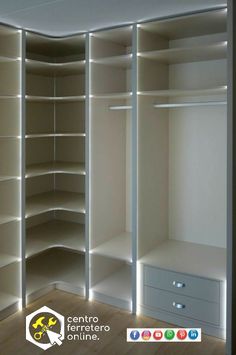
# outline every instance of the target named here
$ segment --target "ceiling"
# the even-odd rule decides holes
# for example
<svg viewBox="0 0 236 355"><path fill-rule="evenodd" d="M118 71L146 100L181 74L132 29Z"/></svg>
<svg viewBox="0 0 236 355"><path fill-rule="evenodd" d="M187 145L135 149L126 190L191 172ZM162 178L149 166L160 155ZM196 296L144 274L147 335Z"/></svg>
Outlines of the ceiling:
<svg viewBox="0 0 236 355"><path fill-rule="evenodd" d="M171 15L198 10L210 8L221 5L226 5L226 0L16 0L0 0L0 21L4 23L54 36L60 36L114 26L122 24L136 22Z"/></svg>

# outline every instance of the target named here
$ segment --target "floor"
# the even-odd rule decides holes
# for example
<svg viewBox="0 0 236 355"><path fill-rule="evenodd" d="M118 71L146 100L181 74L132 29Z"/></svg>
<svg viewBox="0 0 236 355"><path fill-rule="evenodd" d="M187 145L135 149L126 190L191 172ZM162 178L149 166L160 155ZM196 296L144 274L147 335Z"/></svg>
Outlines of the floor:
<svg viewBox="0 0 236 355"><path fill-rule="evenodd" d="M108 324L111 328L111 332L101 335L99 341L73 341L65 340L60 347L56 345L47 350L47 355L53 354L72 355L81 355L85 354L90 355L94 354L113 355L127 355L125 354L144 355L154 354L163 355L221 355L225 354L225 345L224 341L212 337L204 336L201 343L134 343L126 342L126 328L130 327L167 327L170 325L142 316L134 316L124 311L99 303L92 301L85 301L78 296L67 293L62 291L54 290L30 305L26 309L15 314L0 322L0 355L30 355L45 354L43 350L25 340L25 316L35 310L45 305L57 311L65 316L98 316L100 324Z"/></svg>

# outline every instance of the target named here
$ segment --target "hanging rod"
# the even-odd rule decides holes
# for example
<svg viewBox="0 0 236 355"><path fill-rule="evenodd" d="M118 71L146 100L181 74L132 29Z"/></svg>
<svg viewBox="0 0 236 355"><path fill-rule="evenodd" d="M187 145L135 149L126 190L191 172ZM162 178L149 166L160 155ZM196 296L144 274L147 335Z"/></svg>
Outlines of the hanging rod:
<svg viewBox="0 0 236 355"><path fill-rule="evenodd" d="M132 109L132 106L126 106L122 105L124 106L109 106L109 109L112 110L128 110Z"/></svg>

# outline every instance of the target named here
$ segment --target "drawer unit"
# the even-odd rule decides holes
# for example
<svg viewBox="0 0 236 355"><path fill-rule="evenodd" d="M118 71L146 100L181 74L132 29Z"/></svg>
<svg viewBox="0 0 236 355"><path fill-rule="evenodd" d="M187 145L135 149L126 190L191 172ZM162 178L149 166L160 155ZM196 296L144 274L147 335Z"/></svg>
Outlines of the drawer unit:
<svg viewBox="0 0 236 355"><path fill-rule="evenodd" d="M214 302L210 302L198 299L176 294L171 292L161 290L146 286L144 286L143 295L143 303L148 307L161 309L161 310L174 313L184 317L186 317L216 325L219 325L220 321L220 308L219 304Z"/></svg>
<svg viewBox="0 0 236 355"><path fill-rule="evenodd" d="M180 295L193 297L211 302L220 302L220 282L216 281L188 275L156 268L144 265L143 270L143 274L144 278L143 281L144 285L168 291L173 292Z"/></svg>

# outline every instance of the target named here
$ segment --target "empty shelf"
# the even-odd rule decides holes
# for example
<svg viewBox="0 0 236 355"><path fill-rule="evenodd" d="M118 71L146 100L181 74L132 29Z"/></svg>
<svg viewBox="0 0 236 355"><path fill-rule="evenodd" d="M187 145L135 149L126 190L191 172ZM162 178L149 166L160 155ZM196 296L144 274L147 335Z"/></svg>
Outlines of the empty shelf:
<svg viewBox="0 0 236 355"><path fill-rule="evenodd" d="M84 101L86 97L85 95L71 96L56 97L42 96L38 96L26 95L26 100L36 102L71 102L80 101Z"/></svg>
<svg viewBox="0 0 236 355"><path fill-rule="evenodd" d="M19 58L14 57L0 56L0 62L6 62L4 63L9 62L18 62L16 61L20 62L21 59Z"/></svg>
<svg viewBox="0 0 236 355"><path fill-rule="evenodd" d="M226 280L226 249L207 245L203 245L194 243L171 240L167 240L159 244L150 252L140 259L141 263L173 271L209 278L219 280Z"/></svg>
<svg viewBox="0 0 236 355"><path fill-rule="evenodd" d="M49 163L35 164L31 165L26 168L26 178L37 176L50 174L57 173L70 174L85 175L85 164L83 163L57 162L53 163Z"/></svg>
<svg viewBox="0 0 236 355"><path fill-rule="evenodd" d="M0 182L2 182L12 180L20 180L20 177L14 176L0 176Z"/></svg>
<svg viewBox="0 0 236 355"><path fill-rule="evenodd" d="M172 48L168 49L151 51L138 53L138 56L145 58L152 59L163 63L170 64L184 63L194 61L192 62L207 60L214 60L219 59L226 58L227 52L227 42L223 41L217 43L205 45L189 47L177 48Z"/></svg>
<svg viewBox="0 0 236 355"><path fill-rule="evenodd" d="M87 135L84 133L46 133L44 134L28 134L24 137L27 138L39 138L62 137L84 137Z"/></svg>
<svg viewBox="0 0 236 355"><path fill-rule="evenodd" d="M20 259L15 256L10 255L6 254L0 253L0 268L4 267L12 263L16 262L20 261L18 260Z"/></svg>
<svg viewBox="0 0 236 355"><path fill-rule="evenodd" d="M132 54L127 54L125 55L117 56L107 57L96 59L92 59L92 63L101 64L106 65L113 66L126 69L131 68L132 60Z"/></svg>
<svg viewBox="0 0 236 355"><path fill-rule="evenodd" d="M61 191L55 191L53 192L47 192L40 194L35 195L27 198L26 203L26 218L40 214L46 212L56 210L63 210L75 212L80 213L85 213L85 198L84 194L78 193L69 192Z"/></svg>
<svg viewBox="0 0 236 355"><path fill-rule="evenodd" d="M11 306L19 302L20 301L19 298L13 295L6 293L0 292L0 311L6 309L6 308Z"/></svg>
<svg viewBox="0 0 236 355"><path fill-rule="evenodd" d="M71 287L75 287L79 289L84 290L85 283L84 268L84 258L82 255L70 252L66 252L61 250L50 250L50 251L27 260L26 268L27 270L26 278L27 292L27 296L41 289L53 284L62 283L67 284Z"/></svg>
<svg viewBox="0 0 236 355"><path fill-rule="evenodd" d="M192 96L209 95L222 94L226 94L227 90L227 86L221 86L219 87L210 88L204 89L194 89L184 90L174 89L146 91L140 91L139 90L138 95L149 96L166 97L171 96Z"/></svg>
<svg viewBox="0 0 236 355"><path fill-rule="evenodd" d="M44 75L48 76L56 74L60 76L81 74L85 72L85 60L77 61L73 62L59 63L52 63L39 61L28 59L26 59L26 68L28 73Z"/></svg>
<svg viewBox="0 0 236 355"><path fill-rule="evenodd" d="M85 252L85 229L84 225L76 223L58 220L54 220L49 222L38 225L27 230L26 255L27 258L31 256L46 250L54 247L58 247L65 248L77 251Z"/></svg>
<svg viewBox="0 0 236 355"><path fill-rule="evenodd" d="M222 105L226 105L227 103L227 101L204 101L200 102L190 102L174 103L156 104L153 105L154 108L177 108L186 107L203 106L209 106Z"/></svg>
<svg viewBox="0 0 236 355"><path fill-rule="evenodd" d="M117 259L123 260L128 262L132 262L131 249L131 238L132 234L128 232L124 232L118 236L100 245L92 250L92 253L111 257Z"/></svg>
<svg viewBox="0 0 236 355"><path fill-rule="evenodd" d="M100 94L95 94L91 95L91 98L102 99L115 99L130 98L132 96L132 92L122 92L120 93L114 93L106 94L108 93Z"/></svg>
<svg viewBox="0 0 236 355"><path fill-rule="evenodd" d="M92 291L95 295L97 293L103 295L111 297L115 299L122 300L122 301L131 302L131 285L130 268L129 266L125 266L113 273L93 287L92 286Z"/></svg>

